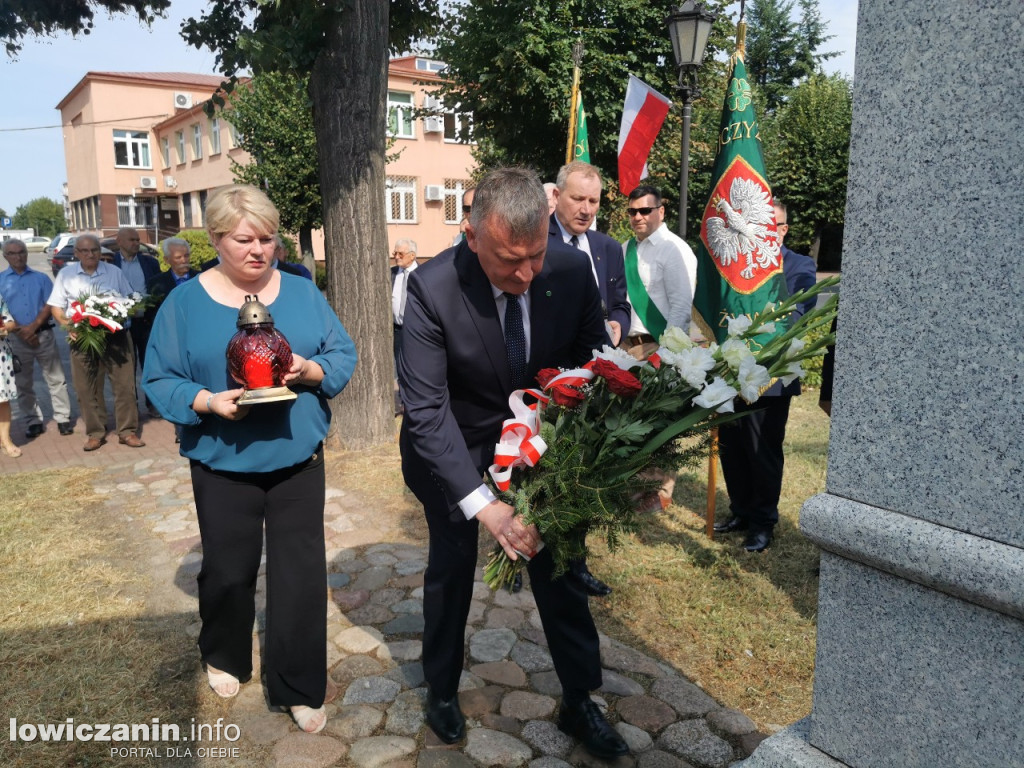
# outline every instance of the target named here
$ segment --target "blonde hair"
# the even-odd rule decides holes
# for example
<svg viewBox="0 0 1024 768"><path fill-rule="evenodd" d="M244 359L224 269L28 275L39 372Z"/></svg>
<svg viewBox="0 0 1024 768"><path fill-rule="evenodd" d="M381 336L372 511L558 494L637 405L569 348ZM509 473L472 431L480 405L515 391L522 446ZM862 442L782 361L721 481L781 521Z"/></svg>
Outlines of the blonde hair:
<svg viewBox="0 0 1024 768"><path fill-rule="evenodd" d="M214 190L208 199L205 212L206 228L212 240L214 235L223 235L234 230L240 221L244 219L254 227L269 235L277 232L280 221L279 212L264 192L256 187L247 185L229 185Z"/></svg>

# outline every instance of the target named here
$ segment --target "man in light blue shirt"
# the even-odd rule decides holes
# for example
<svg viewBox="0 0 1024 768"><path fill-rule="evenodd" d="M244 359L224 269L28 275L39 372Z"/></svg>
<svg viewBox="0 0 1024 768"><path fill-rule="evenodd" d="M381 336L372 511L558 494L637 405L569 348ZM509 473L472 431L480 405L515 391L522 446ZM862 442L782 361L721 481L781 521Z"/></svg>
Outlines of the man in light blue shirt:
<svg viewBox="0 0 1024 768"><path fill-rule="evenodd" d="M104 354L97 358L71 347L72 377L89 439L82 450L95 451L106 442L107 413L104 396L104 374L110 378L114 396L116 429L120 444L135 448L146 445L136 434L138 427L138 415L134 349L127 329L110 333ZM78 262L70 264L59 272L48 301L54 318L62 325L67 325L71 302L84 296L106 294L127 297L132 293L132 288L121 269L101 262L99 240L93 235L79 235L74 246Z"/></svg>
<svg viewBox="0 0 1024 768"><path fill-rule="evenodd" d="M3 255L10 267L0 273L0 290L17 325L14 331L9 337L13 350L21 362L21 369L15 376L19 408L26 418L26 438L33 439L44 432L43 415L35 395L33 383L35 364L39 365L49 392L56 422L61 435L71 435L73 431L70 414L70 402L65 375L57 347L51 311L47 301L52 289L51 279L47 275L27 267L27 246L20 239L9 239L3 245Z"/></svg>

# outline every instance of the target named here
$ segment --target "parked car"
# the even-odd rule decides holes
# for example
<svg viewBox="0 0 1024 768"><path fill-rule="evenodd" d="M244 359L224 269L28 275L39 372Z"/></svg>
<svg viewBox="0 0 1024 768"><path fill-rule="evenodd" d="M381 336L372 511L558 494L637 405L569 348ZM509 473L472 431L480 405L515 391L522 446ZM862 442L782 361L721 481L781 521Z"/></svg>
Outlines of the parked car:
<svg viewBox="0 0 1024 768"><path fill-rule="evenodd" d="M34 236L24 240L28 253L37 253L42 252L47 245L51 242L51 238L40 236Z"/></svg>
<svg viewBox="0 0 1024 768"><path fill-rule="evenodd" d="M43 250L43 252L52 257L54 253L60 250L70 242L73 243L75 236L70 233L60 233L52 239L48 245Z"/></svg>
<svg viewBox="0 0 1024 768"><path fill-rule="evenodd" d="M107 237L100 240L101 248L106 248L112 253L116 253L119 249L117 245L115 237ZM140 252L146 254L153 256L155 258L159 258L159 253L157 249L146 243L140 243Z"/></svg>
<svg viewBox="0 0 1024 768"><path fill-rule="evenodd" d="M74 237L71 242L64 246L57 252L52 255L50 259L51 270L55 277L60 270L69 264L78 261L74 251ZM114 253L108 248L101 246L101 259L109 263L113 261L113 257Z"/></svg>

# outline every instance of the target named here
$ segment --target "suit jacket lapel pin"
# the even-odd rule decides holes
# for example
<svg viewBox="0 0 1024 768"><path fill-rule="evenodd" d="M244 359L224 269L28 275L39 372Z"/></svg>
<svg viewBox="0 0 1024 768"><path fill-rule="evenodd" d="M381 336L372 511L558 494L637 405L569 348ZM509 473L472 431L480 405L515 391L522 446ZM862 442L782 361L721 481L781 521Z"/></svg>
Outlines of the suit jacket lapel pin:
<svg viewBox="0 0 1024 768"><path fill-rule="evenodd" d="M546 297L550 297L549 298L552 296L552 292L549 290L545 292Z"/></svg>

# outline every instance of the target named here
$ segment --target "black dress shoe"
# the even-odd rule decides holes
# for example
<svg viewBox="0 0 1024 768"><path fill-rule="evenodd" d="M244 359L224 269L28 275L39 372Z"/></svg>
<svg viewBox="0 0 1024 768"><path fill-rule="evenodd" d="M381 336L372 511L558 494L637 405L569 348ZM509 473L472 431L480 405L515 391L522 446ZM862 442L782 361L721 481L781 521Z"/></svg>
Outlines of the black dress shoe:
<svg viewBox="0 0 1024 768"><path fill-rule="evenodd" d="M568 705L563 701L559 711L558 726L563 732L581 741L586 750L597 758L612 759L629 753L629 748L622 736L610 725L596 704L589 698L577 704Z"/></svg>
<svg viewBox="0 0 1024 768"><path fill-rule="evenodd" d="M572 564L570 572L573 578L580 582L587 594L597 597L603 597L612 593L612 588L595 577L588 569L585 562L577 561Z"/></svg>
<svg viewBox="0 0 1024 768"><path fill-rule="evenodd" d="M41 424L33 424L28 426L26 430L25 435L27 439L33 439L43 434L44 430L44 426Z"/></svg>
<svg viewBox="0 0 1024 768"><path fill-rule="evenodd" d="M771 530L755 530L748 533L743 544L745 550L749 552L761 552L768 548L772 540L772 534Z"/></svg>
<svg viewBox="0 0 1024 768"><path fill-rule="evenodd" d="M741 518L734 516L723 522L716 522L712 529L717 533L729 533L746 530L749 524Z"/></svg>
<svg viewBox="0 0 1024 768"><path fill-rule="evenodd" d="M69 422L62 422L58 424L59 435L64 436L68 436L73 434L74 430L73 425Z"/></svg>
<svg viewBox="0 0 1024 768"><path fill-rule="evenodd" d="M457 696L447 700L441 699L430 690L427 699L426 719L428 724L441 741L448 744L456 743L465 737L465 718L459 706Z"/></svg>

